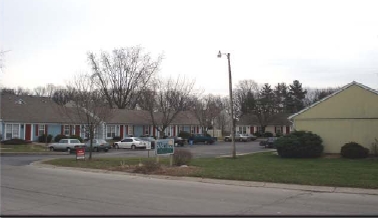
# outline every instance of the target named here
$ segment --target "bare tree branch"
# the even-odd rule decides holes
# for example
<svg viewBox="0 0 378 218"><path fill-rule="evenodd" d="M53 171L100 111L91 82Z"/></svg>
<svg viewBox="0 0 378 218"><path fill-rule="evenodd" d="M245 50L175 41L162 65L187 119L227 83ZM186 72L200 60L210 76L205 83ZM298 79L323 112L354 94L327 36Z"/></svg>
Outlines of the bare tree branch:
<svg viewBox="0 0 378 218"><path fill-rule="evenodd" d="M114 49L111 56L108 52L102 52L99 58L92 52L88 52L88 58L93 71L92 77L93 77L96 86L105 97L110 108L127 109L135 109L136 106L141 94L141 91L145 89L151 78L158 70L163 57L161 55L155 60L152 59L149 53L143 54L143 49L138 46L124 48Z"/></svg>

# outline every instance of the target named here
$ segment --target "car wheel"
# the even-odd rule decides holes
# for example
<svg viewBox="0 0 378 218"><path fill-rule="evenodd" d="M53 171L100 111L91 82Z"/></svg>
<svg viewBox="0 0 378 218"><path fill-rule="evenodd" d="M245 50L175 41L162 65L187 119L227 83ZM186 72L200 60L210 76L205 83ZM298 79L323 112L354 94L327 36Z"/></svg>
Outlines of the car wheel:
<svg viewBox="0 0 378 218"><path fill-rule="evenodd" d="M67 148L67 153L70 154L71 152L71 148Z"/></svg>
<svg viewBox="0 0 378 218"><path fill-rule="evenodd" d="M96 146L94 149L95 152L99 152L99 150Z"/></svg>
<svg viewBox="0 0 378 218"><path fill-rule="evenodd" d="M108 152L109 150L107 148L103 151L105 152Z"/></svg>
<svg viewBox="0 0 378 218"><path fill-rule="evenodd" d="M51 150L49 151L54 151L54 148L52 147L48 148Z"/></svg>
<svg viewBox="0 0 378 218"><path fill-rule="evenodd" d="M117 145L114 146L116 147L114 148L119 149L119 146Z"/></svg>
<svg viewBox="0 0 378 218"><path fill-rule="evenodd" d="M136 147L137 146L133 145L132 144L131 149L135 149Z"/></svg>

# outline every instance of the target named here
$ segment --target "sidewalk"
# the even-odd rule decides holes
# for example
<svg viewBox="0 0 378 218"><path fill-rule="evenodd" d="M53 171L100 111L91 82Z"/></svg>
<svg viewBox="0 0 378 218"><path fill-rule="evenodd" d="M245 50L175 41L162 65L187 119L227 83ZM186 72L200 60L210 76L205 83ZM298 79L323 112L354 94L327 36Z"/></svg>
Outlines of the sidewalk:
<svg viewBox="0 0 378 218"><path fill-rule="evenodd" d="M179 180L198 182L216 184L231 185L253 187L269 188L273 188L295 190L307 191L314 192L335 193L358 194L378 195L378 189L366 189L358 188L340 187L318 186L301 185L291 184L272 183L264 182L245 181L231 180L225 180L204 178L192 177L181 177L162 175L155 175L143 174L129 173L117 171L113 171L97 169L83 168L66 167L62 167L40 163L43 161L36 161L31 164L32 166L46 168L65 169L76 170L88 172L100 173L115 174L120 175L135 176L160 179Z"/></svg>

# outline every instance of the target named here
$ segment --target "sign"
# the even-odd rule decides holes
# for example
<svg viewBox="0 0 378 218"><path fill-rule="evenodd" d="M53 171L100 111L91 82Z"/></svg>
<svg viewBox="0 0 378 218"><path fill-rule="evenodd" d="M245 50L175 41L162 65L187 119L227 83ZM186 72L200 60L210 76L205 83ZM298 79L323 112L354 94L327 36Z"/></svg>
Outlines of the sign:
<svg viewBox="0 0 378 218"><path fill-rule="evenodd" d="M155 144L156 148L156 154L159 155L163 155L174 154L174 140L172 139L166 139L162 140L156 140Z"/></svg>
<svg viewBox="0 0 378 218"><path fill-rule="evenodd" d="M76 148L76 160L81 159L83 159L84 161L85 157L85 148Z"/></svg>

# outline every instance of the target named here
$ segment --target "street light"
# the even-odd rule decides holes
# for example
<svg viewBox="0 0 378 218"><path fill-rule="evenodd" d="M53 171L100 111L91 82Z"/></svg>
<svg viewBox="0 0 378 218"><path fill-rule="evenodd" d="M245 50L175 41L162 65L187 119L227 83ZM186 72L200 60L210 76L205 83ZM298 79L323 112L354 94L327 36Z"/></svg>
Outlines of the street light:
<svg viewBox="0 0 378 218"><path fill-rule="evenodd" d="M233 151L232 152L232 157L235 158L236 158L236 154L235 139L235 128L233 110L233 106L232 89L232 79L231 72L230 57L230 53L221 53L221 51L219 51L217 57L220 58L223 56L221 55L226 55L228 60L229 79L229 86L230 104L231 116L232 122L231 135Z"/></svg>

